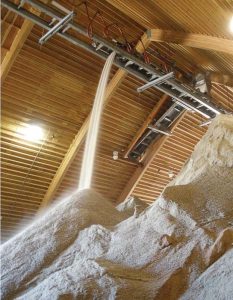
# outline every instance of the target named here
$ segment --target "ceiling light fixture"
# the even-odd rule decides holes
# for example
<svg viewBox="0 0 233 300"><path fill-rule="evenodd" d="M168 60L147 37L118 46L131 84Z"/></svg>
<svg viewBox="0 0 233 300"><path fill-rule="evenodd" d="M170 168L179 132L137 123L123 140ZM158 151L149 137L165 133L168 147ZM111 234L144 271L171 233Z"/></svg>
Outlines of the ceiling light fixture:
<svg viewBox="0 0 233 300"><path fill-rule="evenodd" d="M24 137L26 140L33 141L38 141L42 139L44 135L44 133L41 127L37 125L29 125L26 127L21 128L20 132Z"/></svg>

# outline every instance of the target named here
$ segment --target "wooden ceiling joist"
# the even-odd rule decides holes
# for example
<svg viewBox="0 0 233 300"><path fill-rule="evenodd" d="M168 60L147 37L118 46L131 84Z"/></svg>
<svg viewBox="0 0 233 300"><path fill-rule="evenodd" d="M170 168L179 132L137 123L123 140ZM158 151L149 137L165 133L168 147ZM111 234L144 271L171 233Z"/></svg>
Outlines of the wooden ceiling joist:
<svg viewBox="0 0 233 300"><path fill-rule="evenodd" d="M148 31L148 36L151 41L158 42L162 42L178 44L189 47L197 48L207 50L222 52L229 54L233 54L233 39L228 39L212 36L192 33L188 33L177 31L157 29L152 29Z"/></svg>
<svg viewBox="0 0 233 300"><path fill-rule="evenodd" d="M61 182L69 168L76 156L78 151L84 140L89 127L90 119L90 114L89 114L79 131L75 137L61 164L56 173L45 195L41 204L40 209L42 209L48 205L55 195L55 194L58 189ZM109 83L108 83L105 96L105 101L104 105L106 105L108 101L120 84L127 74L126 70L119 69ZM147 38L146 32L142 37L143 44L140 40L136 46L137 51L142 53L144 51L144 47L148 46L150 42Z"/></svg>
<svg viewBox="0 0 233 300"><path fill-rule="evenodd" d="M15 60L23 45L31 31L31 30L34 25L31 21L25 20L24 21L22 27L18 31L14 40L9 50L6 54L2 62L1 67L1 82L3 83Z"/></svg>
<svg viewBox="0 0 233 300"><path fill-rule="evenodd" d="M10 47L9 51L7 51L1 64L1 81L3 85L3 83L13 64L23 46L31 31L34 25L32 21L25 19L21 27L18 31ZM40 11L37 9L31 7L29 10L30 11L37 15L40 15ZM17 15L15 15L15 17L9 27L9 28L13 28L13 24L17 17ZM45 3L48 3L49 0L45 0ZM8 37L6 36L5 35L4 40ZM9 30L8 35L10 35L10 31ZM0 42L3 43L3 40Z"/></svg>
<svg viewBox="0 0 233 300"><path fill-rule="evenodd" d="M160 139L150 146L147 153L146 154L141 166L137 166L139 167L137 168L125 187L120 195L117 200L117 204L123 201L129 196L130 196L140 180L143 176L154 159L169 137L169 136L165 135L164 136L160 138ZM172 130L174 130L179 124L182 120L186 114L184 111L181 115L173 125L171 129Z"/></svg>

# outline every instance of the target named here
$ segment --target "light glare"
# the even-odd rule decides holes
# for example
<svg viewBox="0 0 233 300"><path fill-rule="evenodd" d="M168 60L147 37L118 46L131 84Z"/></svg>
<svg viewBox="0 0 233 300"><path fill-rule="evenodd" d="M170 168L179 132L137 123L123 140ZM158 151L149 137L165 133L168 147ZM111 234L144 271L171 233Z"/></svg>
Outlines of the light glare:
<svg viewBox="0 0 233 300"><path fill-rule="evenodd" d="M231 32L233 33L233 15L230 21L230 26L229 27Z"/></svg>
<svg viewBox="0 0 233 300"><path fill-rule="evenodd" d="M37 141L42 139L44 134L43 135L43 131L42 128L36 125L29 125L28 127L24 127L21 132L26 140L33 141Z"/></svg>

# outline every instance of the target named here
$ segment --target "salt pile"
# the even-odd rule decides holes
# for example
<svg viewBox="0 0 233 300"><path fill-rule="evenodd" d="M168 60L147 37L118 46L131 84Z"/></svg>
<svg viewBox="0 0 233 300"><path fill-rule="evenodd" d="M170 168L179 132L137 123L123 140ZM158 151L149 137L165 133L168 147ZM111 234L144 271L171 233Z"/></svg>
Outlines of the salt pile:
<svg viewBox="0 0 233 300"><path fill-rule="evenodd" d="M232 206L233 195L232 191L233 181L233 116L218 116L211 124L207 133L197 145L193 154L180 173L157 200L142 212L135 210L135 202L132 198L115 208L110 202L94 191L85 189L58 204L25 230L1 246L2 266L2 299L147 299L232 299L233 289L233 252L232 248L233 238L232 219L233 215Z"/></svg>
<svg viewBox="0 0 233 300"><path fill-rule="evenodd" d="M136 215L137 215L143 211L148 207L148 204L138 198L134 196L129 196L125 201L119 204L116 208L119 211L127 213L129 216Z"/></svg>

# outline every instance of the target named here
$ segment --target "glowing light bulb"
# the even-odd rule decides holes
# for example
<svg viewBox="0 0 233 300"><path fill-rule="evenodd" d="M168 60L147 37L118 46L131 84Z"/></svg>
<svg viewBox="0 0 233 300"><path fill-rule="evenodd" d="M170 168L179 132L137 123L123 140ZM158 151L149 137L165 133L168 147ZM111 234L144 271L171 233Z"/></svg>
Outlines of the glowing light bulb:
<svg viewBox="0 0 233 300"><path fill-rule="evenodd" d="M231 18L229 27L231 32L233 33L233 15L232 18Z"/></svg>
<svg viewBox="0 0 233 300"><path fill-rule="evenodd" d="M20 130L22 135L23 135L26 140L33 141L37 141L42 139L44 135L42 128L36 125L29 125L28 127L24 127L24 128Z"/></svg>

